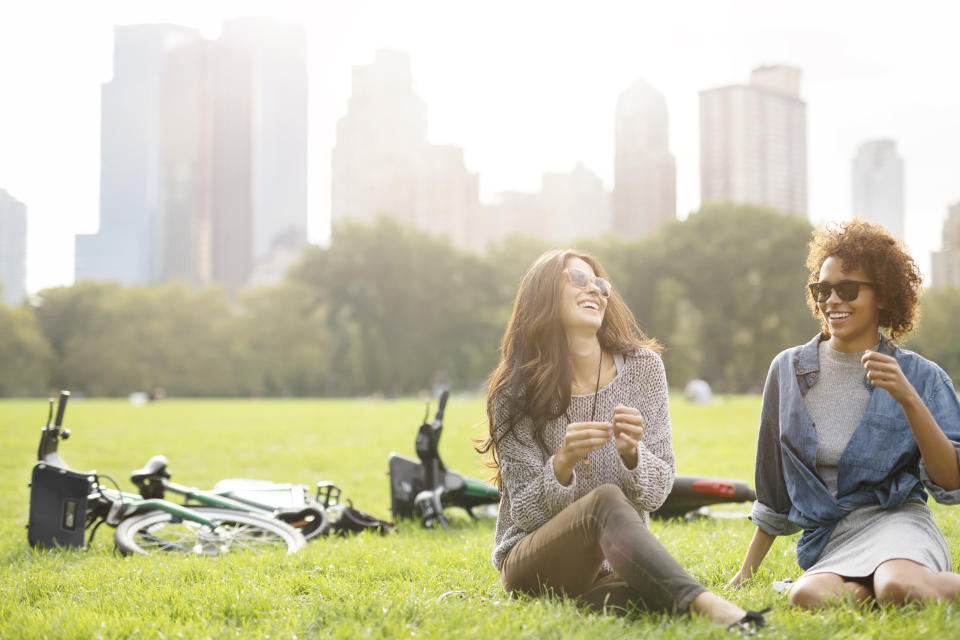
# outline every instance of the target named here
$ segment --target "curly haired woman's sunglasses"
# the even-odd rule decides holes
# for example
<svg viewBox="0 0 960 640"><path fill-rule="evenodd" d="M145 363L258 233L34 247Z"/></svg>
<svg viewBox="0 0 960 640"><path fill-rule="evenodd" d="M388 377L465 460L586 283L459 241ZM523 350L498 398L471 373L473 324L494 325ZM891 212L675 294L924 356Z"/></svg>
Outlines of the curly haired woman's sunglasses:
<svg viewBox="0 0 960 640"><path fill-rule="evenodd" d="M847 302L856 300L861 286L868 286L872 287L874 283L848 280L836 283L822 282L817 282L809 283L808 287L814 299L817 303L823 303L827 301L831 295L831 291L835 291L840 299Z"/></svg>
<svg viewBox="0 0 960 640"><path fill-rule="evenodd" d="M612 289L612 285L605 279L598 277L592 277L582 270L574 268L569 268L565 270L571 283L578 288L585 289L592 282L597 288L602 297L607 298L611 295Z"/></svg>

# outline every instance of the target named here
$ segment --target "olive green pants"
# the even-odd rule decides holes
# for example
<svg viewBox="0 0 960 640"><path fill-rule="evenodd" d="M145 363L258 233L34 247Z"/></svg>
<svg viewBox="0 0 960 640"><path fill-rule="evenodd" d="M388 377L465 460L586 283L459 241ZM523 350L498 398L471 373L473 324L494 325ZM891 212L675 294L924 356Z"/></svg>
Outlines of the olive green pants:
<svg viewBox="0 0 960 640"><path fill-rule="evenodd" d="M632 607L653 611L687 612L694 597L707 590L690 576L652 534L637 511L617 486L606 483L570 505L546 523L526 536L509 551L501 569L502 582L506 591L540 595L553 592L578 599L582 604L595 609L609 608L620 613ZM608 560L615 573L599 577L604 558Z"/></svg>

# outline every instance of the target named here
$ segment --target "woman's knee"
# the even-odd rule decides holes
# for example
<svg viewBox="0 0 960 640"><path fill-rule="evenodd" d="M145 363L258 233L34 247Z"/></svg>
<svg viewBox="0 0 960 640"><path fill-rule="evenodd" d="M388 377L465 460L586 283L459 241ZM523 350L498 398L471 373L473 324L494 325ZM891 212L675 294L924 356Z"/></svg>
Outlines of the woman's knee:
<svg viewBox="0 0 960 640"><path fill-rule="evenodd" d="M893 560L880 565L874 573L874 588L876 600L882 604L889 604L902 605L912 601L939 597L935 574L927 568L908 560Z"/></svg>
<svg viewBox="0 0 960 640"><path fill-rule="evenodd" d="M824 596L824 591L816 585L808 582L796 584L790 589L788 599L790 605L810 609L818 608L823 606L825 601Z"/></svg>
<svg viewBox="0 0 960 640"><path fill-rule="evenodd" d="M829 574L815 574L807 577L801 577L798 581L790 590L788 600L791 605L809 609L819 608L825 606L829 600L843 597L844 589L844 581L840 576Z"/></svg>
<svg viewBox="0 0 960 640"><path fill-rule="evenodd" d="M599 542L605 531L608 533L612 530L631 530L642 525L641 517L620 488L613 484L604 484L594 489L580 499L580 513L583 524L587 526L593 537Z"/></svg>
<svg viewBox="0 0 960 640"><path fill-rule="evenodd" d="M626 502L626 497L621 488L611 483L607 483L599 486L588 493L585 497L591 504L601 508L610 506L619 503Z"/></svg>
<svg viewBox="0 0 960 640"><path fill-rule="evenodd" d="M920 599L924 596L929 587L917 582L909 576L895 575L885 576L881 579L875 579L875 596L877 601L882 604L904 605L910 601Z"/></svg>
<svg viewBox="0 0 960 640"><path fill-rule="evenodd" d="M902 605L907 601L910 591L909 586L906 582L896 578L886 580L875 587L875 596L877 601L882 604L891 604Z"/></svg>

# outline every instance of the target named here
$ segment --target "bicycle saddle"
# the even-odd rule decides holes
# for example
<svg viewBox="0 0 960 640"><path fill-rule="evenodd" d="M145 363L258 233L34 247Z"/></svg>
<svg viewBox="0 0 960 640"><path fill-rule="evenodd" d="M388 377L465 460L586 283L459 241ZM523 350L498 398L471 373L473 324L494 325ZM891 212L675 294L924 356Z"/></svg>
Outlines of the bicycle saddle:
<svg viewBox="0 0 960 640"><path fill-rule="evenodd" d="M171 478L166 469L168 462L167 458L162 455L154 455L146 464L143 468L132 471L130 475L131 480L139 489L144 498L161 498L163 495L163 479Z"/></svg>

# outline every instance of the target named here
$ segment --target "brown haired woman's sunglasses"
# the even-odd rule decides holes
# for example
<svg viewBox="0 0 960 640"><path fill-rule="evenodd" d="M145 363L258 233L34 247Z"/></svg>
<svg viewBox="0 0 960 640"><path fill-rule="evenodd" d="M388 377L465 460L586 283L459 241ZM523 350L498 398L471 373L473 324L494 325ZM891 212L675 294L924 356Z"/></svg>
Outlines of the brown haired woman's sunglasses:
<svg viewBox="0 0 960 640"><path fill-rule="evenodd" d="M571 283L575 286L582 289L586 289L591 282L597 287L601 296L608 299L611 294L612 290L612 285L605 279L598 277L591 277L584 270L573 268L565 269Z"/></svg>

